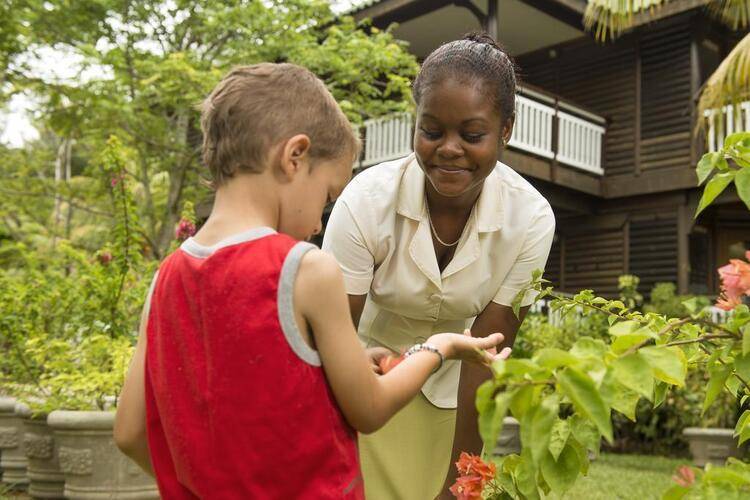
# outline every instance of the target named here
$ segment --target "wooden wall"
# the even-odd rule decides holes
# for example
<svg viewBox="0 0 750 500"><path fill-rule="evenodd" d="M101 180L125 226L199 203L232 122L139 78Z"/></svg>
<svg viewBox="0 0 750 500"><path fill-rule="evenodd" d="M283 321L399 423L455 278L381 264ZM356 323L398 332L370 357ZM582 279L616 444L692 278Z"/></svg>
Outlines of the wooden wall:
<svg viewBox="0 0 750 500"><path fill-rule="evenodd" d="M666 20L624 37L614 43L598 44L588 37L518 57L522 78L528 83L546 90L604 116L608 121L604 150L604 175L629 177L642 171L689 167L691 146L690 133L692 125L691 109L691 64L690 47L693 34L694 13Z"/></svg>
<svg viewBox="0 0 750 500"><path fill-rule="evenodd" d="M629 225L629 274L637 275L640 279L639 290L646 296L657 282L671 282L677 284L678 259L677 252L677 211L660 211L656 213L632 216Z"/></svg>

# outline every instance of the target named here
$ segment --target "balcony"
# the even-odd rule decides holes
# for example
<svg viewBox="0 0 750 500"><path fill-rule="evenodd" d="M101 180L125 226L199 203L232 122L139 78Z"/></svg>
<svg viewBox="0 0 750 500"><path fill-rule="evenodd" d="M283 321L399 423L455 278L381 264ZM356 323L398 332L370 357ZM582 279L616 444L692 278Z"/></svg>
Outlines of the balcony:
<svg viewBox="0 0 750 500"><path fill-rule="evenodd" d="M732 106L725 106L723 114L719 120L712 119L717 111L707 111L706 116L709 125L707 133L708 149L710 152L714 152L721 148L724 142L725 137L731 134L742 131L750 131L750 100L739 104L736 109Z"/></svg>
<svg viewBox="0 0 750 500"><path fill-rule="evenodd" d="M606 123L605 119L571 104L539 91L524 87L519 89L516 99L516 121L509 147L598 176L603 175L602 160L602 146ZM360 166L365 167L404 156L412 151L414 117L405 113L366 121L363 125L364 149Z"/></svg>

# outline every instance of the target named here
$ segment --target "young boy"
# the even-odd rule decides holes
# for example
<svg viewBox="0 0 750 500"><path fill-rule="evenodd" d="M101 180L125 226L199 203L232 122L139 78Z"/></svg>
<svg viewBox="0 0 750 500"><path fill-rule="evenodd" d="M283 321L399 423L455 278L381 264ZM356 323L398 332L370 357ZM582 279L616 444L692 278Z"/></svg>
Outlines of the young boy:
<svg viewBox="0 0 750 500"><path fill-rule="evenodd" d="M500 334L475 339L465 334L438 334L410 349L408 357L385 376L376 376L354 331L339 267L332 257L303 241L320 231L322 208L339 195L351 176L351 167L358 151L358 141L348 121L322 82L304 68L288 64L261 64L232 70L203 103L201 123L204 135L203 158L212 175L216 191L214 207L204 227L164 261L152 285L143 314L138 344L121 396L115 427L115 441L121 449L157 479L162 497L169 499L219 498L226 499L271 498L364 498L353 430L374 432L415 395L427 378L447 358L488 363L494 357L486 352L503 341Z"/></svg>

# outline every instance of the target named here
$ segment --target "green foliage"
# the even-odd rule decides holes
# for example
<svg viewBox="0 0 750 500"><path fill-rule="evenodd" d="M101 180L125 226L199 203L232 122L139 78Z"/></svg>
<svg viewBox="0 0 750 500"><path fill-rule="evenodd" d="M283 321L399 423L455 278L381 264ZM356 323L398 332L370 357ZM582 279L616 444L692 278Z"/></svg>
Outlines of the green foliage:
<svg viewBox="0 0 750 500"><path fill-rule="evenodd" d="M729 135L725 140L723 146L719 151L704 154L696 168L699 186L709 179L706 184L695 215L696 217L708 206L733 182L740 198L750 210L750 132L740 132Z"/></svg>
<svg viewBox="0 0 750 500"><path fill-rule="evenodd" d="M326 0L255 0L244 2L98 0L94 2L44 1L24 2L24 8L9 9L13 16L2 20L18 31L0 35L0 66L6 58L17 69L7 86L10 92L29 92L41 101L37 114L40 127L65 140L74 141L73 152L79 168L73 168L71 179L56 182L54 173L49 171L59 153L58 144L34 144L53 158L46 163L8 160L6 165L0 151L0 169L6 169L15 182L5 187L20 205L44 198L58 208L34 211L35 227L0 217L0 227L7 224L9 236L19 242L30 230L48 236L75 240L85 232L87 249L100 247L110 217L107 199L95 188L102 175L97 159L112 134L116 134L129 160L126 171L139 220L138 231L151 254L159 258L168 252L184 200L202 201L211 195L201 178L207 176L200 163L201 138L196 107L230 68L264 61L296 63L308 67L322 78L353 124L368 118L411 109L410 82L418 68L417 61L390 31L357 24L349 17L335 18ZM49 80L33 74L21 64L41 49L52 47L81 63L88 77L70 81ZM33 169L37 175L18 175L22 169ZM48 219L53 210L66 216Z"/></svg>
<svg viewBox="0 0 750 500"><path fill-rule="evenodd" d="M614 438L612 414L634 420L641 400L658 408L676 390L686 390L689 366L705 368L710 374L702 411L710 410L727 388L731 397L750 394L750 357L743 354L745 325L750 324L750 309L740 305L724 325L712 322L707 312L697 307L697 299L686 307L693 312L679 319L652 312L644 312L629 308L624 302L636 303L637 288L633 278L623 280L628 290L621 300L606 300L586 290L572 297L558 296L537 273L529 288L550 300L550 308L563 314L575 314L582 319L596 313L606 318L607 338L580 337L571 344L564 335L557 345L535 350L530 359L513 359L493 363L493 378L484 384L478 394L477 405L484 428L482 435L486 450L492 450L503 416L510 414L520 421L521 454L504 457L500 460L494 487L513 498L540 498L552 492L559 495L568 490L589 467L588 452L598 453L601 438L612 444ZM750 409L739 421L736 431L742 438L750 438ZM542 333L522 332L526 343L541 335L553 338L543 320L535 320Z"/></svg>
<svg viewBox="0 0 750 500"><path fill-rule="evenodd" d="M100 162L116 218L110 233L110 243L94 254L75 249L64 239L51 251L42 253L19 246L18 253L23 259L22 265L0 272L0 340L5 354L0 360L0 390L11 393L28 402L36 413L45 413L53 409L102 409L108 398L117 398L135 340L139 314L154 265L142 259L142 242L133 230L137 223L131 195L124 174L126 160L121 145L113 138L102 153Z"/></svg>

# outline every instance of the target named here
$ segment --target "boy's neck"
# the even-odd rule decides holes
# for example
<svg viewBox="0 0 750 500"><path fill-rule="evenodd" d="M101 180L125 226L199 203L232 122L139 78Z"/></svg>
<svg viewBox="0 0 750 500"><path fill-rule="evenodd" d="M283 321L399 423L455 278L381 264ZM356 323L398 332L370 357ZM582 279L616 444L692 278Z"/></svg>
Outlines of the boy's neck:
<svg viewBox="0 0 750 500"><path fill-rule="evenodd" d="M264 173L258 174L241 174L231 179L216 190L213 208L209 217L205 223L195 236L196 242L206 245L212 245L231 235L256 227L269 227L277 230L279 217L278 186Z"/></svg>

